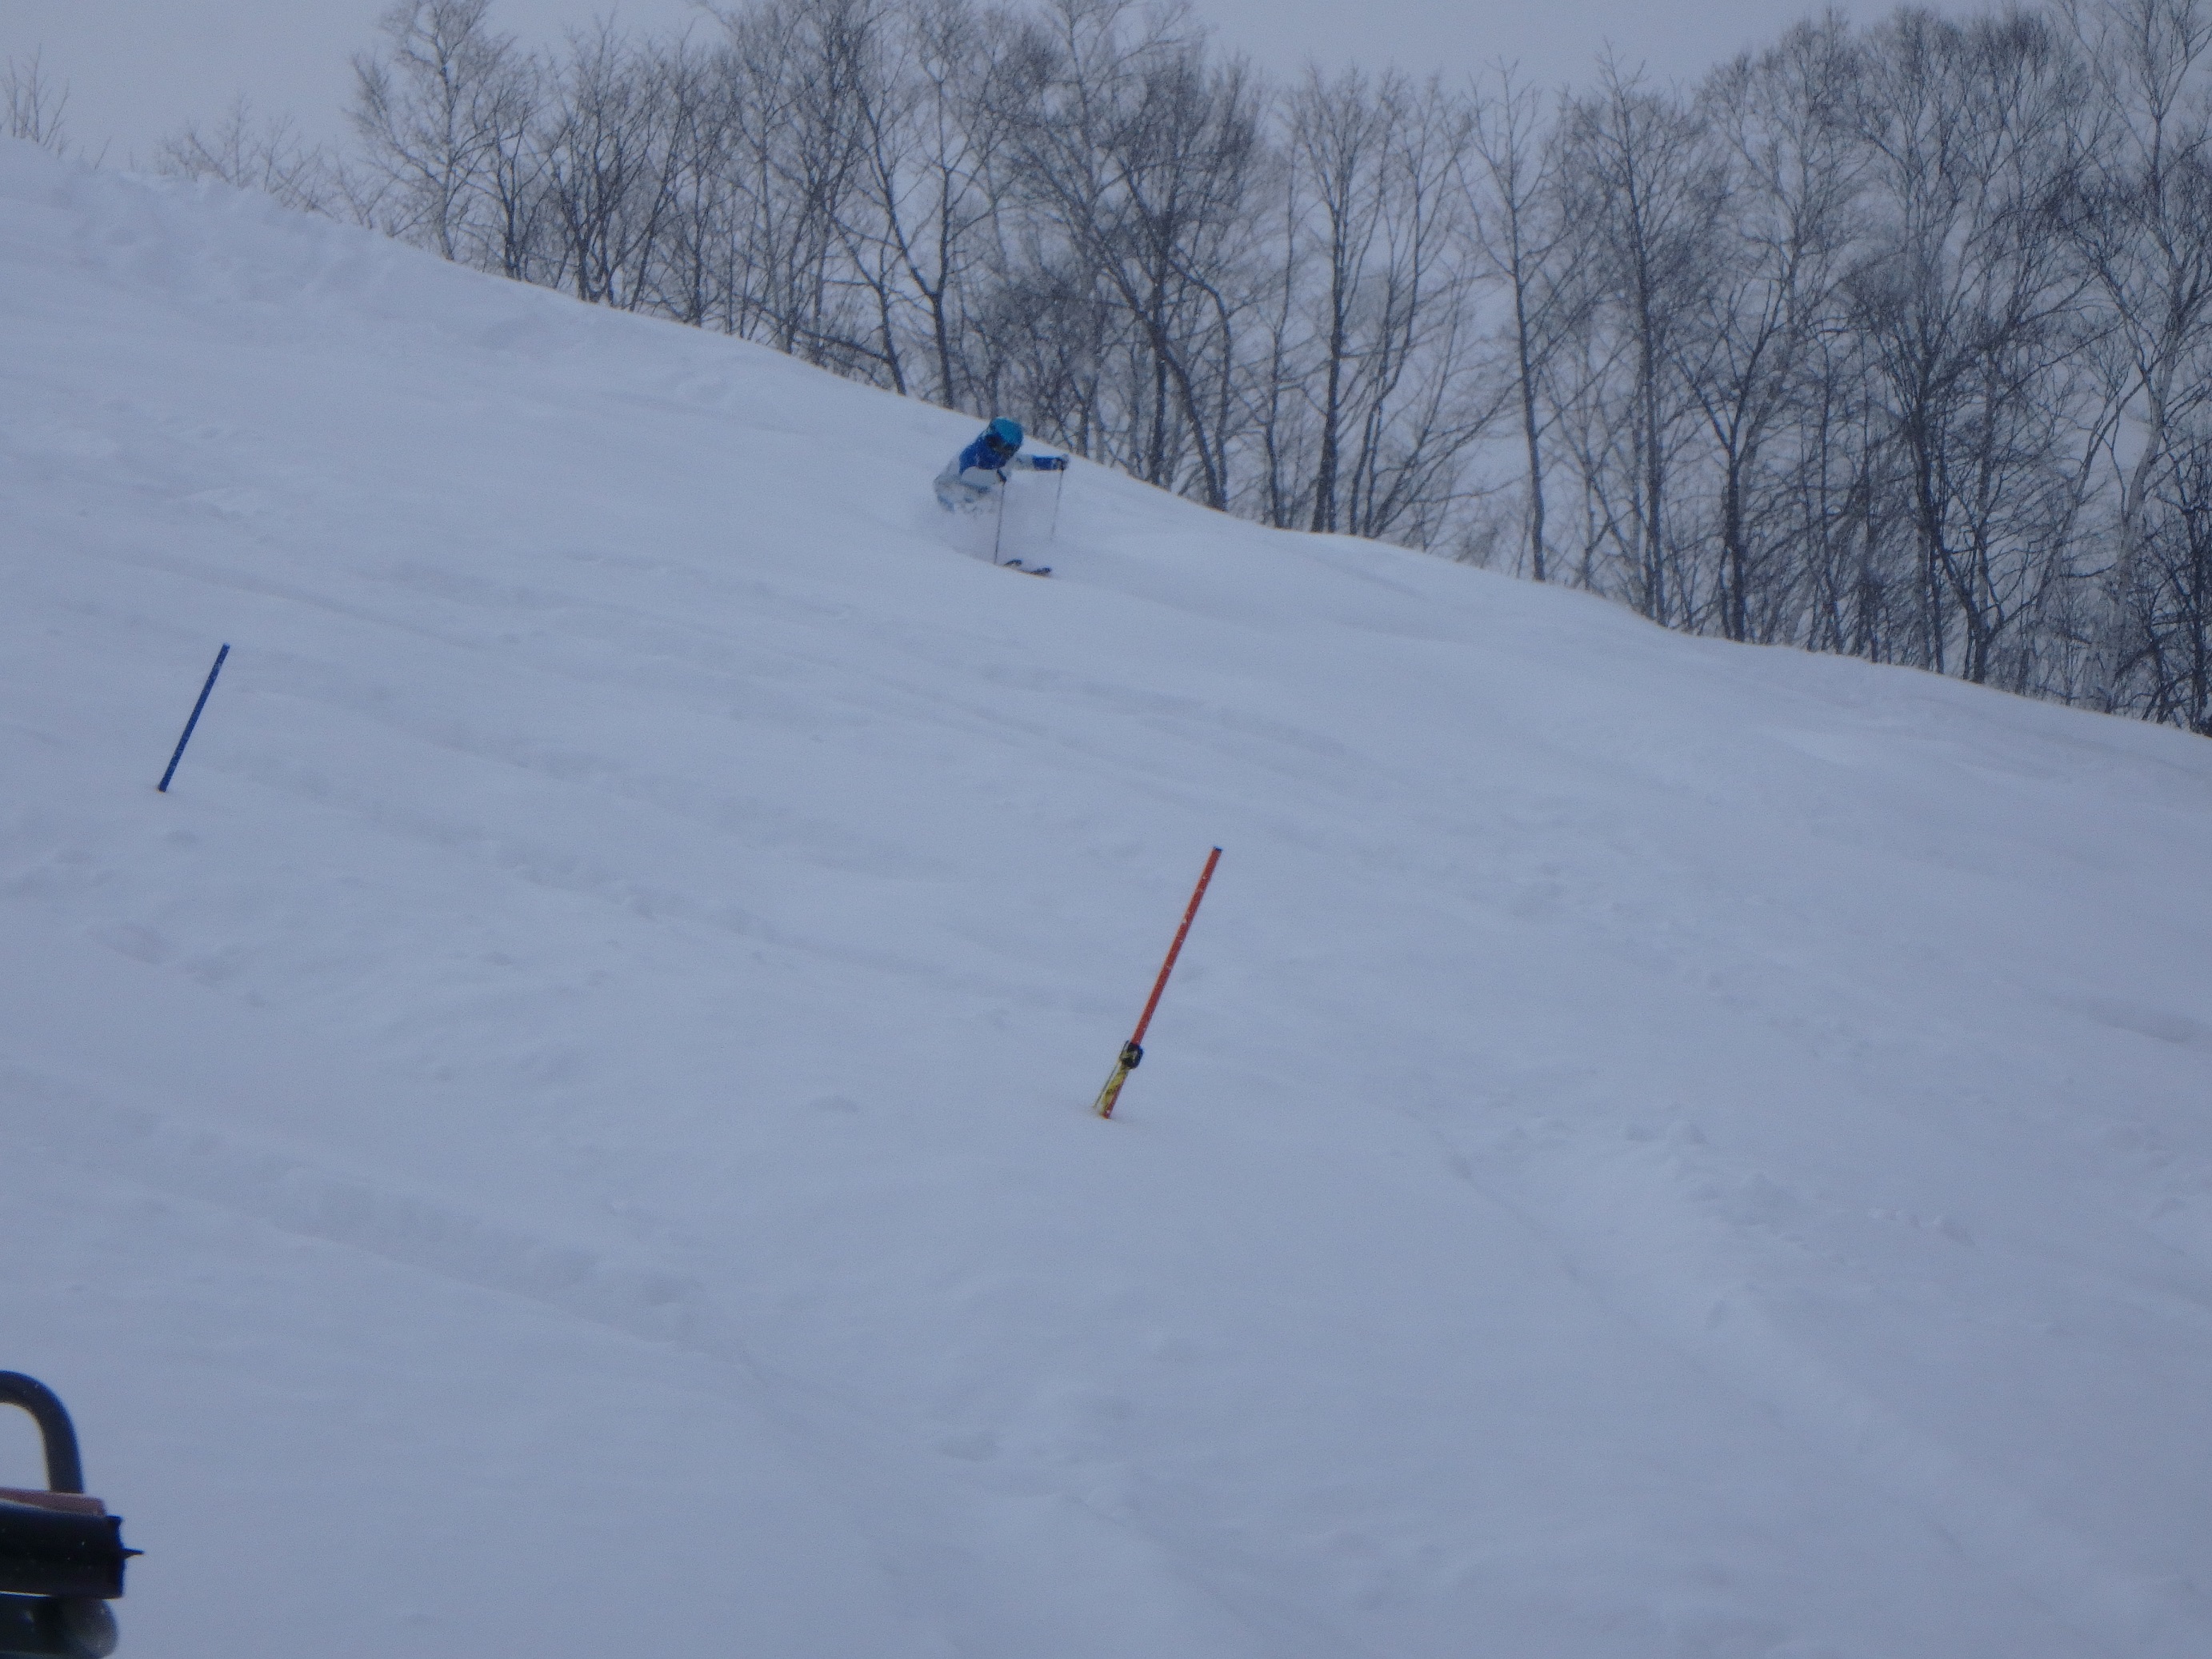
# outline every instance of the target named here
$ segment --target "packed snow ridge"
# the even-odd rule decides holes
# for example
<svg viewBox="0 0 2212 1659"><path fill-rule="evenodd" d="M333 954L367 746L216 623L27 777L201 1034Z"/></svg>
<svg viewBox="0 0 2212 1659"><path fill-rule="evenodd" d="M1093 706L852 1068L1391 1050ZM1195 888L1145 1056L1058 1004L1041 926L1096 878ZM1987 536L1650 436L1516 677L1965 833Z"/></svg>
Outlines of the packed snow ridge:
<svg viewBox="0 0 2212 1659"><path fill-rule="evenodd" d="M2211 1653L2212 744L1902 671L1668 635L1606 604L1378 545L1258 531L1079 463L1066 477L1049 582L1014 580L949 537L928 482L975 425L717 337L589 308L230 193L73 169L15 144L0 149L0 1365L41 1376L77 1409L91 1477L137 1544L123 1653L248 1659L740 1654L811 1659L2013 1658ZM1089 1113L1208 847L1221 866L1115 1121ZM170 793L152 787L220 643L233 653ZM0 1423L0 1485L38 1477L27 1419Z"/></svg>

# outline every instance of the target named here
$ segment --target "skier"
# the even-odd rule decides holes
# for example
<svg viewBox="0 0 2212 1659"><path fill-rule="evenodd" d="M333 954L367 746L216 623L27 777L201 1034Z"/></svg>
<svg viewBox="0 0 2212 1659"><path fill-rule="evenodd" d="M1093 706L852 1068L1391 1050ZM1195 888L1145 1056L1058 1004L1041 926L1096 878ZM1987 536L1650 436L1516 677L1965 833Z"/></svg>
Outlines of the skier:
<svg viewBox="0 0 2212 1659"><path fill-rule="evenodd" d="M947 510L979 507L1006 484L1008 468L1044 471L1055 470L1066 464L1060 457L1024 457L1018 453L1025 438L1022 427L1010 417L996 416L976 439L963 450L935 480L936 497Z"/></svg>

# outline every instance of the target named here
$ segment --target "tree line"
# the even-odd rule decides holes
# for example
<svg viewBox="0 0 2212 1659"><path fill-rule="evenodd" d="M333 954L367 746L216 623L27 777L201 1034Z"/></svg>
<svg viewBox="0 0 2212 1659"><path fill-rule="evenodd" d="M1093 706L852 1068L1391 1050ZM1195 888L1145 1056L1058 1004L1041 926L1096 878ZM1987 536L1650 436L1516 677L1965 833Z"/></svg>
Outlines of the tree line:
<svg viewBox="0 0 2212 1659"><path fill-rule="evenodd" d="M1611 595L1668 627L1892 662L2212 732L2212 0L2081 0L1948 19L1910 9L1863 27L1830 14L1676 88L1606 59L1586 87L1549 93L1500 70L1474 85L1352 69L1273 84L1178 12L1107 0L754 0L675 36L586 31L549 52L496 29L488 0L402 0L356 65L355 147L338 159L240 109L165 145L164 165L357 220L477 268L766 343L845 375L978 415L1012 413L1048 440L1212 506L1273 525L1384 538Z"/></svg>

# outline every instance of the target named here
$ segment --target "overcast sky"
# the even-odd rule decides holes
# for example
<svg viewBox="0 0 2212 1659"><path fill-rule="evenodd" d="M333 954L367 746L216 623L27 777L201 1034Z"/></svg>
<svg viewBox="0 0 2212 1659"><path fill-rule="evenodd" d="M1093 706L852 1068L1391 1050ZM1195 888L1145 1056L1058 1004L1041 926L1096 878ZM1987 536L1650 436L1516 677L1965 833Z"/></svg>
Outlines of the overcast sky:
<svg viewBox="0 0 2212 1659"><path fill-rule="evenodd" d="M390 0L0 0L0 55L22 59L42 46L48 76L70 85L69 130L85 149L112 143L111 160L147 154L156 141L189 119L215 118L242 91L264 112L289 114L319 137L337 132L349 88L348 53L372 41L374 21ZM1662 76L1686 78L1812 10L1817 0L1201 0L1195 9L1224 43L1279 71L1295 70L1309 57L1327 64L1389 63L1459 76L1499 57L1515 58L1542 82L1580 80L1608 40L1626 60L1644 62ZM701 15L690 0L495 0L494 15L504 27L531 40L556 40L565 28L610 11L631 26L661 27ZM1887 8L1859 2L1845 9L1862 17Z"/></svg>

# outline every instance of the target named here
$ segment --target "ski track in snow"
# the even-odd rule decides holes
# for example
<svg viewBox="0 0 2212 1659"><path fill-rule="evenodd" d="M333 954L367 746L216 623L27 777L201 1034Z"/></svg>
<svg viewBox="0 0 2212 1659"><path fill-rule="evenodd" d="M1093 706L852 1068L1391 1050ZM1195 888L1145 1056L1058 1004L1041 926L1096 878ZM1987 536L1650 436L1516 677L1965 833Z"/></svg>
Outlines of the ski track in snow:
<svg viewBox="0 0 2212 1659"><path fill-rule="evenodd" d="M1859 663L1669 637L1601 603L1369 544L1257 532L1081 465L1066 476L1050 582L1011 582L929 507L927 482L973 425L733 342L573 305L224 191L83 172L0 144L0 507L9 521L0 652L0 1213L8 1366L46 1376L80 1412L91 1472L138 1544L125 1651L451 1655L647 1651L1324 1659L1480 1653L1565 1659L2191 1659L2212 1647L2203 1379L2212 1368L2212 1007L2206 993L2212 753L2201 741ZM1115 1124L1085 1115L1210 843L1228 852ZM234 649L170 797L150 789L217 641ZM28 1443L0 1424L0 1480L33 1478ZM1009 502L1018 538L1050 521L1036 492Z"/></svg>

